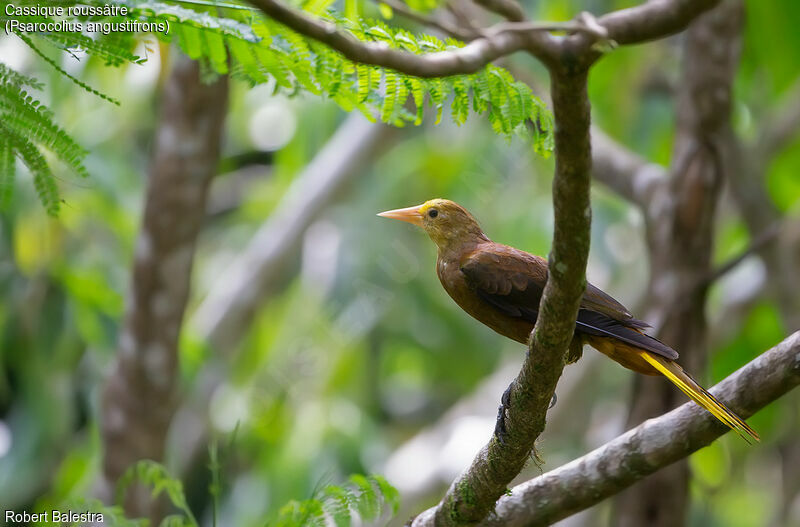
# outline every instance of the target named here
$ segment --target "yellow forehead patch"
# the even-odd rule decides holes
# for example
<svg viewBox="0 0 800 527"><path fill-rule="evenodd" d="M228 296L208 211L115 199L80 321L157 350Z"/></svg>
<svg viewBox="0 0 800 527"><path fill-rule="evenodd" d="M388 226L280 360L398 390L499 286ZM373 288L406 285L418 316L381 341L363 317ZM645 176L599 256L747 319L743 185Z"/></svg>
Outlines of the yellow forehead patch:
<svg viewBox="0 0 800 527"><path fill-rule="evenodd" d="M447 207L449 200L444 199L440 198L436 198L427 201L421 205L419 209L421 214L425 214L430 208L438 208Z"/></svg>

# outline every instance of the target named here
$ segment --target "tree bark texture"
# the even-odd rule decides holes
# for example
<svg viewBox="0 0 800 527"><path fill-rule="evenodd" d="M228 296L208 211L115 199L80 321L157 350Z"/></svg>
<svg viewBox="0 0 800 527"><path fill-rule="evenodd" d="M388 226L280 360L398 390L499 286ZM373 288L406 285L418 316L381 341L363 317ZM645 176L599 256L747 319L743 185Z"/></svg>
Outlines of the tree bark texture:
<svg viewBox="0 0 800 527"><path fill-rule="evenodd" d="M117 359L102 394L103 481L100 495L105 499L111 498L115 483L131 464L143 459L162 460L165 440L174 408L178 362L178 340L189 290L195 246L205 215L207 191L219 161L220 144L228 92L227 78L223 77L208 85L202 81L198 64L180 55L176 60L164 88L161 112L146 189L144 212L134 257L132 278L124 322L119 338ZM127 513L132 516L144 516L156 520L161 514L160 507L150 499L149 492L134 489L126 498Z"/></svg>
<svg viewBox="0 0 800 527"><path fill-rule="evenodd" d="M706 277L710 275L715 211L730 157L725 139L730 127L732 84L738 66L743 9L739 2L723 2L720 6L702 16L689 27L684 46L683 79L677 95L677 130L670 177L647 211L647 225L651 272L647 319L655 324L659 338L680 352L680 364L698 376L706 364ZM659 471L620 495L617 500L613 524L622 527L675 527L685 524L687 510L689 470L684 460ZM636 376L628 426L634 426L649 418L665 413L685 400L681 393L661 377Z"/></svg>

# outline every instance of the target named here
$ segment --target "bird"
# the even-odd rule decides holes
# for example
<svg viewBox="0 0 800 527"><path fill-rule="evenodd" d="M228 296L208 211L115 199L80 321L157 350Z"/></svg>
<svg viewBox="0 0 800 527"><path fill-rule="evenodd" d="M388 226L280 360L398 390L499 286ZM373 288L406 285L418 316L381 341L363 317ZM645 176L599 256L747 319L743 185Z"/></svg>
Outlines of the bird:
<svg viewBox="0 0 800 527"><path fill-rule="evenodd" d="M438 198L416 206L380 212L378 216L404 221L420 227L427 233L438 249L436 269L439 280L447 293L464 311L499 334L521 343L526 343L535 324L540 301L548 274L548 263L546 259L509 246L494 242L488 238L473 215L454 201ZM676 362L679 356L676 351L656 338L645 333L648 324L636 318L625 306L591 283L587 283L579 308L570 356L575 360L581 356L573 351L575 343L580 351L585 343L627 368L641 374L666 377L691 399L745 439L759 441L759 435L737 415L706 390Z"/></svg>

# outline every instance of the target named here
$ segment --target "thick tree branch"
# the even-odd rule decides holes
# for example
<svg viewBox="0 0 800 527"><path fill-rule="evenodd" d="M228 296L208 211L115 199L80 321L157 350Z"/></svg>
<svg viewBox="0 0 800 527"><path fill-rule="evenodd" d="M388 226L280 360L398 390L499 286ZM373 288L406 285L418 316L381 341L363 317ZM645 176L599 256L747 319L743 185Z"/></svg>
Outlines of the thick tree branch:
<svg viewBox="0 0 800 527"><path fill-rule="evenodd" d="M147 186L142 224L137 243L130 294L126 305L125 322L121 329L115 365L105 384L102 399L103 477L99 492L104 499L111 499L116 481L131 464L142 459L162 460L166 437L174 408L178 362L178 341L189 289L196 240L204 219L208 187L218 164L223 121L226 113L228 88L226 76L210 84L202 83L198 64L182 56L177 59L165 87L163 105ZM149 516L157 525L160 512L147 490L136 487L128 496L127 509L132 517Z"/></svg>
<svg viewBox="0 0 800 527"><path fill-rule="evenodd" d="M642 5L609 13L599 18L597 22L608 30L608 38L621 45L635 44L666 37L684 30L698 16L719 4L721 0L651 0Z"/></svg>
<svg viewBox="0 0 800 527"><path fill-rule="evenodd" d="M486 0L485 4L500 11L515 24L507 25L500 24L484 32L484 37L473 40L463 48L420 55L392 48L383 43L360 41L334 24L308 15L285 5L279 0L249 0L253 5L275 20L302 34L319 41L342 53L345 57L356 62L381 66L419 77L439 77L476 72L494 60L524 49L552 67L560 62L570 62L573 68L576 59L581 60L586 67L603 53L592 48L601 31L609 40L621 44L632 44L671 35L685 28L695 17L718 4L720 0L652 0L644 5L610 13L589 24L579 16L578 24L532 24L525 28L524 14L509 7L512 2L501 0ZM557 39L546 33L555 29L577 30L577 34L565 39Z"/></svg>
<svg viewBox="0 0 800 527"><path fill-rule="evenodd" d="M319 41L338 51L347 58L356 62L381 66L411 75L426 78L475 73L494 60L530 46L524 37L514 30L503 30L493 33L488 37L476 39L462 48L420 55L392 48L383 43L361 41L329 22L309 16L302 12L286 6L279 0L249 0L252 4L277 21L302 34ZM545 55L546 47L539 50Z"/></svg>
<svg viewBox="0 0 800 527"><path fill-rule="evenodd" d="M493 527L531 527L548 525L591 506L617 493L648 475L681 459L706 446L729 430L706 411L690 402L664 415L647 421L594 451L563 466L513 488L508 496L501 498L494 514L481 524ZM800 384L800 332L796 332L776 346L761 355L715 386L711 392L740 415L748 417L785 394Z"/></svg>
<svg viewBox="0 0 800 527"><path fill-rule="evenodd" d="M492 511L496 501L527 462L535 441L544 429L547 410L565 363L565 357L572 339L577 311L585 286L585 272L589 249L591 213L589 196L591 164L589 127L590 123L590 109L587 92L587 70L569 74L557 72L553 74L552 93L555 119L556 169L553 185L555 220L554 238L549 262L550 272L541 303L538 319L530 340L528 353L520 372L509 388L509 402L505 417L506 433L504 442L494 437L479 453L468 470L453 483L433 515L420 515L413 525L463 525L480 521Z"/></svg>

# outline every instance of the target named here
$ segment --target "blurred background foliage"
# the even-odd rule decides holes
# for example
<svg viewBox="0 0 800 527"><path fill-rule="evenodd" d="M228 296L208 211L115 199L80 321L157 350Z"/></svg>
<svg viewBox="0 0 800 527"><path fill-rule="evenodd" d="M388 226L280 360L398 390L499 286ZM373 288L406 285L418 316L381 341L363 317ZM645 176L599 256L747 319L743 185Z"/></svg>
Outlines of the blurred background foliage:
<svg viewBox="0 0 800 527"><path fill-rule="evenodd" d="M305 500L327 484L345 482L350 473L381 473L400 490L403 504L397 523L437 500L447 480L461 470L492 431L492 413L504 385L490 397L488 415L461 413L452 422L458 440L426 446L439 449L447 470L424 483L420 476L432 467L391 461L404 444L430 428L504 363L519 364L524 349L469 319L443 292L434 273L435 248L420 231L374 217L376 212L444 196L473 210L492 239L546 255L553 225L550 195L552 161L537 156L523 140L497 138L486 121L476 117L459 127L446 118L438 125L409 126L393 133L382 153L365 167L305 232L301 249L259 311L237 350L226 350L224 373L201 419L221 443L236 437L222 461L221 525L260 525L290 499ZM170 49L143 35L138 54L148 56L144 64L109 69L100 62L53 55L66 70L123 103L119 108L95 97L61 77L14 38L0 37L0 60L45 82L40 98L54 110L58 123L90 152L85 162L91 177L83 180L65 170L58 172L63 201L58 219L45 215L24 172L19 176L12 205L0 218L0 495L5 508L43 510L68 499L90 495L99 469L98 399L103 376L113 359L126 295L148 161ZM196 257L188 319L261 224L269 218L296 177L347 117L335 104L309 95L290 98L239 82L232 85L221 175L214 180L207 220ZM799 393L794 393L764 409L750 421L764 440L751 448L730 434L692 456L692 525L738 527L766 525L786 507L788 525L800 525L800 498L795 494L783 503L780 443L800 433ZM669 164L674 123L672 88L679 79L679 37L661 42L615 50L591 71L590 88L594 122L619 141L655 162ZM800 3L749 2L741 69L736 82L735 123L739 133L752 137L768 108L798 80ZM587 369L568 395L559 388L561 417L546 431L540 446L548 470L623 432L632 374L588 350L583 360L567 371ZM594 222L588 279L636 309L649 273L640 212L598 184L593 188ZM757 281L764 267L752 256L714 286L709 307L711 361L703 380L715 382L798 328L785 328L771 297L760 291L748 305L742 323L714 332L744 283ZM189 502L202 523L210 514L207 468L182 457L181 420L175 420L166 467L184 479ZM767 170L769 195L784 214L797 215L800 208L800 150L796 141ZM191 394L215 355L188 324L182 336L181 391ZM748 234L728 198L719 209L715 261L722 263L747 247ZM565 21L584 9L599 13L639 2L604 0L550 0L527 5L534 18ZM505 66L540 85L547 85L538 66L512 57ZM583 516L586 525L601 525L609 506L603 503ZM242 163L244 153L258 161Z"/></svg>

